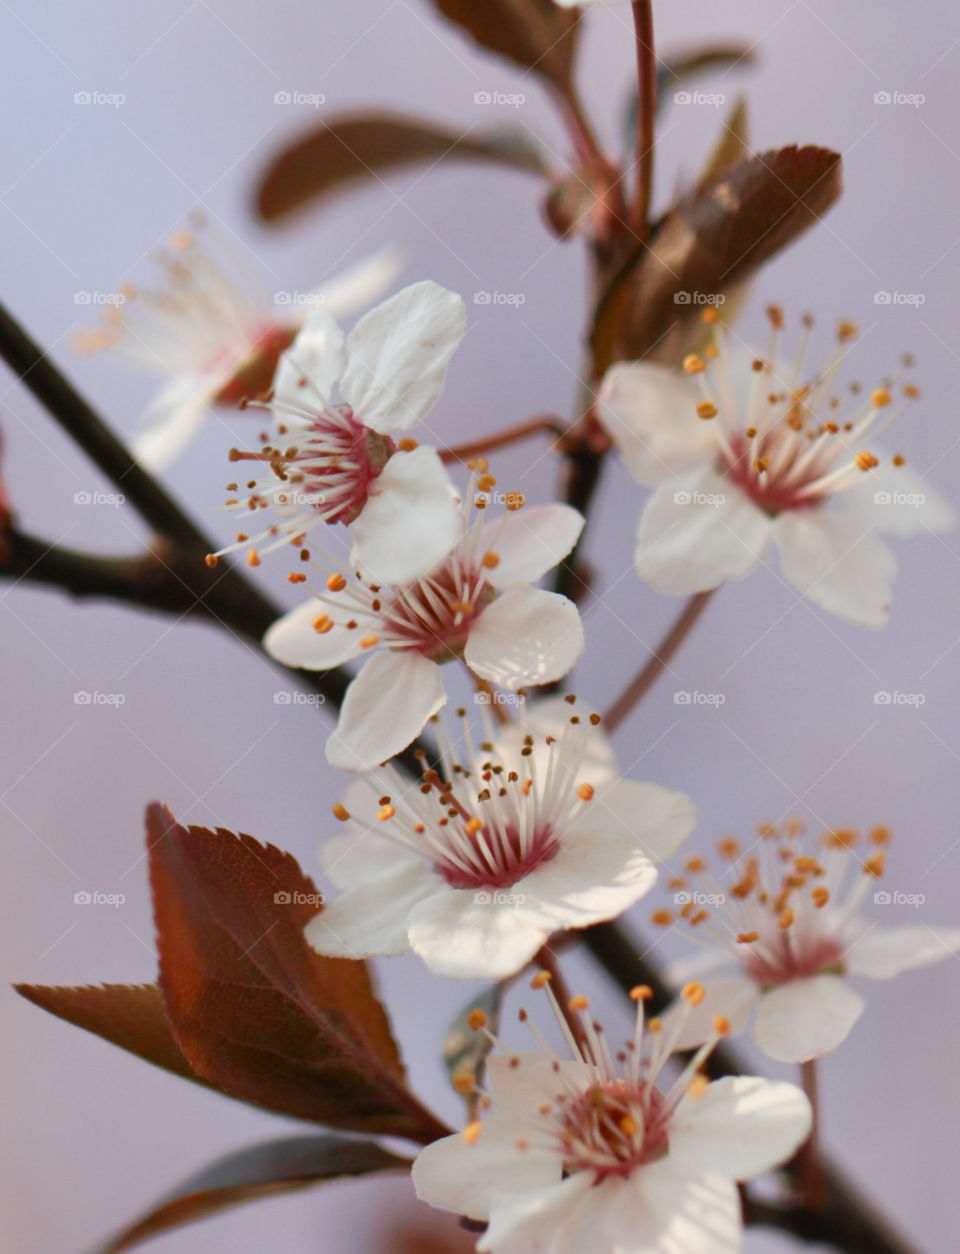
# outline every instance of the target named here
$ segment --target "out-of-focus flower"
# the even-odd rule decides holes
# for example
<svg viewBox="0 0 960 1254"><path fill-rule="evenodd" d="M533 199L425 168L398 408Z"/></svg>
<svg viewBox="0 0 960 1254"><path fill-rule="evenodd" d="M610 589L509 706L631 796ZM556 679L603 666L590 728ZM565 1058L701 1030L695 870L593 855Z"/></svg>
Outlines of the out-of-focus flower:
<svg viewBox="0 0 960 1254"><path fill-rule="evenodd" d="M644 989L636 989L637 1028L623 1050L612 1052L599 1026L591 1021L584 997L572 999L583 1040L579 1046L567 1030L573 1060L561 1060L550 1052L496 1053L488 1061L492 1111L459 1134L436 1141L420 1152L413 1168L414 1187L424 1202L489 1224L476 1249L493 1254L564 1254L569 1250L594 1254L737 1254L744 1246L737 1181L748 1181L790 1158L810 1132L811 1114L807 1098L793 1085L740 1076L709 1083L697 1070L727 1025L718 1019L711 1040L665 1092L656 1083L676 1044L670 1033L657 1020L643 1021ZM691 1006L703 997L702 987L692 984L684 991Z"/></svg>
<svg viewBox="0 0 960 1254"><path fill-rule="evenodd" d="M474 677L510 692L558 680L572 668L585 644L577 607L566 597L529 586L571 552L583 526L582 514L563 504L526 508L518 494L506 494L507 511L486 525L482 520L494 480L486 472L472 482L458 518L459 541L430 573L415 581L387 586L335 572L327 577L324 590L271 626L263 641L269 654L285 665L324 670L372 652L349 687L326 751L330 764L349 771L368 771L403 750L447 701L440 665L460 659ZM471 524L470 511L475 502L477 517ZM294 573L293 580L306 581L304 573Z"/></svg>
<svg viewBox="0 0 960 1254"><path fill-rule="evenodd" d="M223 239L199 241L194 230L177 231L159 257L164 283L156 290L124 286L109 305L100 328L79 334L75 345L83 352L108 350L168 379L147 408L144 428L131 440L131 448L141 465L155 471L164 470L191 444L214 406L236 407L240 402L268 391L281 353L292 343L303 320L320 307L329 314L346 315L371 303L393 282L401 267L398 251L390 246L360 262L311 292L281 293L287 303L271 303L248 276L241 262L230 256Z"/></svg>
<svg viewBox="0 0 960 1254"><path fill-rule="evenodd" d="M562 724L550 714L551 733L544 735L523 719L506 734L475 744L464 716L460 743L455 746L437 721L441 768L424 770L421 781L407 781L392 767L381 768L356 781L335 814L350 824L350 832L323 842L323 859L329 878L344 891L308 925L307 938L320 953L339 957L394 955L412 948L436 974L452 977L502 979L524 967L553 932L583 927L615 917L640 899L656 881L656 863L670 857L695 827L696 809L688 797L651 784L619 779L608 768L596 716L581 713L574 697L567 697Z"/></svg>
<svg viewBox="0 0 960 1254"><path fill-rule="evenodd" d="M951 508L918 476L906 469L902 455L888 456L865 447L890 426L918 391L910 382L902 386L902 400L895 397L897 379L887 380L861 401L856 388L847 399L835 393L837 376L856 330L850 323L840 324L837 348L823 370L808 380L803 373L810 319L795 361L782 364L778 353L783 314L770 308L773 331L769 353L752 361L752 380L744 403L728 364L715 309L708 312L715 340L706 353L687 356L682 373L654 363L618 364L609 371L603 383L599 415L636 480L656 487L642 513L635 560L640 577L662 592L691 595L746 576L777 546L785 579L826 610L863 626L880 627L887 621L896 561L880 532L903 536L948 530L955 524Z"/></svg>
<svg viewBox="0 0 960 1254"><path fill-rule="evenodd" d="M803 823L790 822L777 826L761 825L756 851L742 852L738 841L728 837L719 843L720 856L731 866L727 877L712 876L704 859L695 856L687 861L685 875L670 883L678 909L657 911L653 920L662 927L685 922L706 953L676 966L678 980L695 971L708 987L704 1002L688 1015L679 1005L666 1013L666 1022L679 1013L684 1017L677 1048L691 1048L707 1037L713 1015L724 1014L735 1033L744 1030L753 1007L758 1006L752 1036L768 1056L782 1062L804 1062L831 1052L844 1041L865 1008L864 998L847 982L850 976L884 979L943 960L960 951L960 929L936 928L925 923L887 928L860 914L860 908L871 895L877 904L890 903L893 894L877 888L885 869L889 831L876 827L864 843L853 830L827 832L816 845L805 840Z"/></svg>
<svg viewBox="0 0 960 1254"><path fill-rule="evenodd" d="M461 534L460 513L454 491L437 451L400 436L425 417L443 389L448 364L465 331L465 311L461 297L428 280L407 287L365 315L346 340L334 319L324 311L311 316L280 360L269 407L275 426L258 453L231 452L231 460L264 462L269 472L264 480L229 484L230 505L252 521L252 528L211 558L245 547L254 565L262 553L291 543L301 549L308 532L318 524L346 523L353 539L352 565L369 584L406 583L427 573L454 547ZM332 399L338 384L342 402Z"/></svg>

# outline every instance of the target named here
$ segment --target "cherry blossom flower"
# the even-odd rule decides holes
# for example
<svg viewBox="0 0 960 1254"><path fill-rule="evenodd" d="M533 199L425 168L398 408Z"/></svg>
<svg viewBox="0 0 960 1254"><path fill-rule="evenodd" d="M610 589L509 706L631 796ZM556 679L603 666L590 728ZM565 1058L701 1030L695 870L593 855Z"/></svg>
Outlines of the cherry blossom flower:
<svg viewBox="0 0 960 1254"><path fill-rule="evenodd" d="M577 607L566 597L529 586L571 552L584 523L579 512L561 503L522 509L522 497L508 495L508 512L484 524L486 495L473 492L473 479L459 516L459 540L445 558L420 580L388 586L335 572L328 576L324 590L274 624L263 639L266 650L282 664L309 669L326 669L372 652L350 685L326 750L329 763L347 771L368 771L404 749L447 700L440 666L459 659L475 679L511 692L555 681L571 670L585 644ZM477 480L483 490L494 483L486 473ZM469 521L475 498L476 520ZM306 580L301 572L290 578Z"/></svg>
<svg viewBox="0 0 960 1254"><path fill-rule="evenodd" d="M365 315L345 340L334 318L322 311L311 316L280 360L269 407L276 426L258 453L231 452L232 460L265 462L268 474L262 482L231 483L229 505L256 519L254 534L245 532L209 560L244 547L252 564L258 564L261 553L291 543L300 548L307 533L318 524L346 523L353 539L352 564L369 583L406 583L427 573L454 547L461 533L460 513L452 486L437 451L401 436L429 413L443 389L448 364L465 331L465 312L461 297L427 280L407 287ZM343 401L332 400L337 383ZM264 526L258 521L265 511L270 519Z"/></svg>
<svg viewBox="0 0 960 1254"><path fill-rule="evenodd" d="M688 859L685 875L672 883L679 911L657 911L653 921L666 927L684 921L706 953L692 963L679 963L675 971L679 979L695 971L708 984L704 1004L686 1017L677 1048L693 1047L708 1035L712 1014L724 1014L735 1032L743 1031L755 1006L753 1037L768 1056L782 1062L804 1062L831 1052L844 1041L866 1007L863 997L848 983L848 976L884 979L943 960L960 950L960 931L919 924L885 928L860 914L860 908L871 895L881 904L892 896L876 887L884 872L889 831L876 827L865 843L851 830L827 832L817 846L805 841L803 823L789 822L779 826L761 825L758 850L744 853L732 837L719 842L720 855L731 865L732 885L712 875L701 857Z"/></svg>
<svg viewBox="0 0 960 1254"><path fill-rule="evenodd" d="M707 353L687 356L682 373L653 363L621 363L609 370L602 387L599 415L634 478L655 488L642 513L635 560L640 577L662 592L687 595L747 577L777 546L785 579L823 608L862 626L879 627L887 621L896 561L880 532L903 536L948 530L955 524L951 509L919 476L906 469L902 455L889 456L866 446L894 422L918 389L905 383L899 403L895 398L897 379L888 380L861 401L857 388L845 400L836 394L836 380L856 328L841 323L836 350L823 370L810 379L803 375L810 318L796 359L785 364L779 357L783 313L774 306L770 311L773 332L767 356L752 361L752 381L747 389L737 389L714 309L706 315L715 339Z"/></svg>
<svg viewBox="0 0 960 1254"><path fill-rule="evenodd" d="M656 1084L675 1047L675 1037L657 1020L644 1021L644 998L650 990L634 989L637 1011L635 1032L614 1056L599 1025L592 1023L584 997L571 999L573 1025L579 1024L580 1040L565 1031L573 1060L560 1060L535 1030L542 1052L495 1052L486 1064L492 1094L480 1103L490 1111L457 1134L432 1143L419 1153L411 1173L418 1196L429 1204L489 1224L476 1249L489 1254L627 1254L738 1254L744 1246L738 1183L762 1174L790 1158L810 1133L811 1111L805 1095L793 1085L752 1077L733 1077L709 1083L697 1070L728 1025L718 1019L711 1039L666 1091ZM694 983L685 990L689 1006L703 998L703 989Z"/></svg>
<svg viewBox="0 0 960 1254"><path fill-rule="evenodd" d="M165 281L158 291L124 286L100 328L78 335L75 345L83 352L108 350L168 379L148 407L144 429L131 440L131 449L143 466L157 472L169 466L194 440L214 406L236 407L240 401L268 390L280 355L292 342L302 321L320 306L329 314L348 314L367 305L388 287L401 268L397 250L390 246L356 264L314 291L298 294L301 300L273 306L245 273L242 264L230 256L223 240L199 241L194 230L176 231L159 260Z"/></svg>
<svg viewBox="0 0 960 1254"><path fill-rule="evenodd" d="M328 876L343 893L308 924L307 937L318 953L342 957L393 955L413 949L436 974L460 978L503 979L524 967L553 932L584 927L615 917L640 899L656 881L656 863L671 856L695 826L695 808L688 797L651 784L622 780L611 772L595 733L596 715L578 714L575 698L569 697L562 729L551 711L548 722L558 734L538 732L530 722L476 745L462 712L461 757L436 719L441 769L424 769L421 781L410 782L389 765L357 780L334 813L351 826L346 834L324 841L323 856Z"/></svg>

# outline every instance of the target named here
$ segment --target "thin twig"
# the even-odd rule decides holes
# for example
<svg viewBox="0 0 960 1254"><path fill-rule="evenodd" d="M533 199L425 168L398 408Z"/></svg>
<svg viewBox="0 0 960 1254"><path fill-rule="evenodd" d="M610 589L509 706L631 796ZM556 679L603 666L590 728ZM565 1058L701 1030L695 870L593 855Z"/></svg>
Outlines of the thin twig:
<svg viewBox="0 0 960 1254"><path fill-rule="evenodd" d="M506 447L541 433L550 433L559 440L564 436L566 429L561 419L553 415L546 415L531 419L496 433L454 446L447 447L440 450L441 460L446 464L465 462L471 459Z"/></svg>
<svg viewBox="0 0 960 1254"><path fill-rule="evenodd" d="M642 241L649 234L649 213L652 193L656 111L656 58L654 48L654 32L651 0L634 0L632 7L635 27L638 86L636 152L636 170L637 182L632 215L632 227Z"/></svg>

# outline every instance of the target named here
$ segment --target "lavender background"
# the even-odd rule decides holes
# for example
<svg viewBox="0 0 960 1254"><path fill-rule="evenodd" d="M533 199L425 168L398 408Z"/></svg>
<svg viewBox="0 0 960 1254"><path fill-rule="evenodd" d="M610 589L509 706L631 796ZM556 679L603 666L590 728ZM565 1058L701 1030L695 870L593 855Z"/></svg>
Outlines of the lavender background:
<svg viewBox="0 0 960 1254"><path fill-rule="evenodd" d="M581 248L555 243L539 222L531 179L458 165L388 179L277 232L257 228L249 211L251 183L271 149L317 119L313 109L274 104L274 92L324 93L328 112L370 103L443 117L456 129L508 123L536 131L559 153L563 142L538 85L481 56L419 0L344 5L160 0L152 5L14 1L1 12L6 132L0 204L5 299L121 430L131 432L154 383L109 360L73 358L67 337L93 320L74 295L153 277L146 256L198 204L238 246L267 292L304 288L389 240L407 250L407 279L429 276L464 293L471 326L431 425L447 441L571 403L583 316ZM141 830L144 801L161 797L186 821L242 828L293 850L310 869L340 784L323 762L324 721L311 708L275 705L274 694L289 685L259 657L215 631L100 606L76 609L55 594L0 587L5 708L0 806L4 873L0 925L5 979L60 983L152 979L154 959ZM875 635L846 626L797 600L773 569L724 590L680 659L617 739L637 775L689 791L701 808L700 843L788 813L828 825L890 823L896 835L888 886L926 897L919 916L934 924L956 919L960 864L956 811L959 590L956 538L898 545L902 566L890 628ZM765 271L743 326L759 332L764 300L862 323L856 370L870 384L907 348L917 353L925 398L896 435L912 462L956 498L956 211L960 117L953 106L960 53L960 14L944 0L913 7L772 0L676 0L656 6L661 50L720 36L756 41L760 65L691 85L728 97L749 89L756 147L815 140L844 152L848 192L826 222ZM296 1127L185 1085L49 1017L0 991L4 1126L1 1184L7 1249L67 1254L82 1250L214 1155ZM954 1082L960 966L954 962L869 990L869 1011L849 1042L823 1069L829 1145L928 1251L952 1246L960 1091ZM155 1242L156 1253L221 1248L340 1254L432 1247L424 1234L401 1245L405 1225L425 1223L453 1249L469 1248L450 1221L417 1208L406 1180L343 1185L258 1205ZM109 490L9 376L0 385L7 474L23 525L64 544L127 552L143 534L126 510L74 505L76 491ZM605 706L678 608L638 584L630 560L639 497L620 466L611 466L588 544L601 593L585 620L592 651L575 682L579 693ZM415 1081L450 1119L458 1114L434 1055L443 1024L470 994L405 959L383 965L384 989ZM625 8L595 13L587 24L582 71L585 94L613 143L630 77ZM230 521L214 511L229 473L224 450L249 430L240 416L208 431L168 481L204 524L227 536ZM703 103L671 108L664 120L656 181L661 204L678 177L695 173L724 113ZM555 466L536 443L496 460L500 479L539 501L553 494ZM572 980L614 1024L626 1011L584 960L571 962ZM79 889L126 894L121 908L74 906ZM724 693L722 708L674 705L680 689ZM518 109L475 105L476 91L524 92ZM123 693L122 708L74 705L77 690ZM123 92L122 106L74 105L75 91ZM923 706L876 706L876 690L924 694ZM480 290L523 294L522 307L473 304ZM922 93L920 106L874 103L877 91ZM875 305L875 292L922 294L923 305ZM786 1239L750 1235L752 1251L793 1249ZM259 576L286 597L281 561ZM914 921L914 909L886 907L883 922Z"/></svg>

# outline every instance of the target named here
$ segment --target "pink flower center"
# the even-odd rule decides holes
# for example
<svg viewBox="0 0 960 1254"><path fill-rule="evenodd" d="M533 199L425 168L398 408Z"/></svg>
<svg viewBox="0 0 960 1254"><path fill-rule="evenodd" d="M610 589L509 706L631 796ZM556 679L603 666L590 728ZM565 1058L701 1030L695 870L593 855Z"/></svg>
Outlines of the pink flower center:
<svg viewBox="0 0 960 1254"><path fill-rule="evenodd" d="M564 1102L561 1112L561 1136L565 1169L570 1174L585 1170L594 1171L598 1183L612 1176L627 1177L637 1168L663 1156L668 1150L669 1111L663 1098L652 1086L620 1079L593 1086L575 1098Z"/></svg>
<svg viewBox="0 0 960 1254"><path fill-rule="evenodd" d="M843 961L844 947L834 938L812 935L805 943L792 932L784 932L777 949L765 949L763 953L750 952L743 964L745 973L761 987L770 987L813 976L830 969L836 969Z"/></svg>
<svg viewBox="0 0 960 1254"><path fill-rule="evenodd" d="M772 516L791 510L810 510L819 506L824 498L814 492L805 494L803 490L823 476L825 468L816 460L798 469L798 458L792 449L796 438L788 425L774 428L757 440L750 441L742 434L731 437L731 446L734 457L721 460L720 471L745 495L762 510Z"/></svg>
<svg viewBox="0 0 960 1254"><path fill-rule="evenodd" d="M458 825L454 830L456 858L441 859L434 862L434 869L455 889L503 889L511 886L556 854L559 841L549 827L535 832L531 840L523 841L518 830L512 825L501 828L490 823L480 828L469 822ZM456 821L450 817L451 826Z"/></svg>
<svg viewBox="0 0 960 1254"><path fill-rule="evenodd" d="M394 641L406 646L439 663L461 656L471 630L482 611L497 595L487 582L483 571L464 568L455 554L432 575L405 588L384 607L384 632Z"/></svg>

